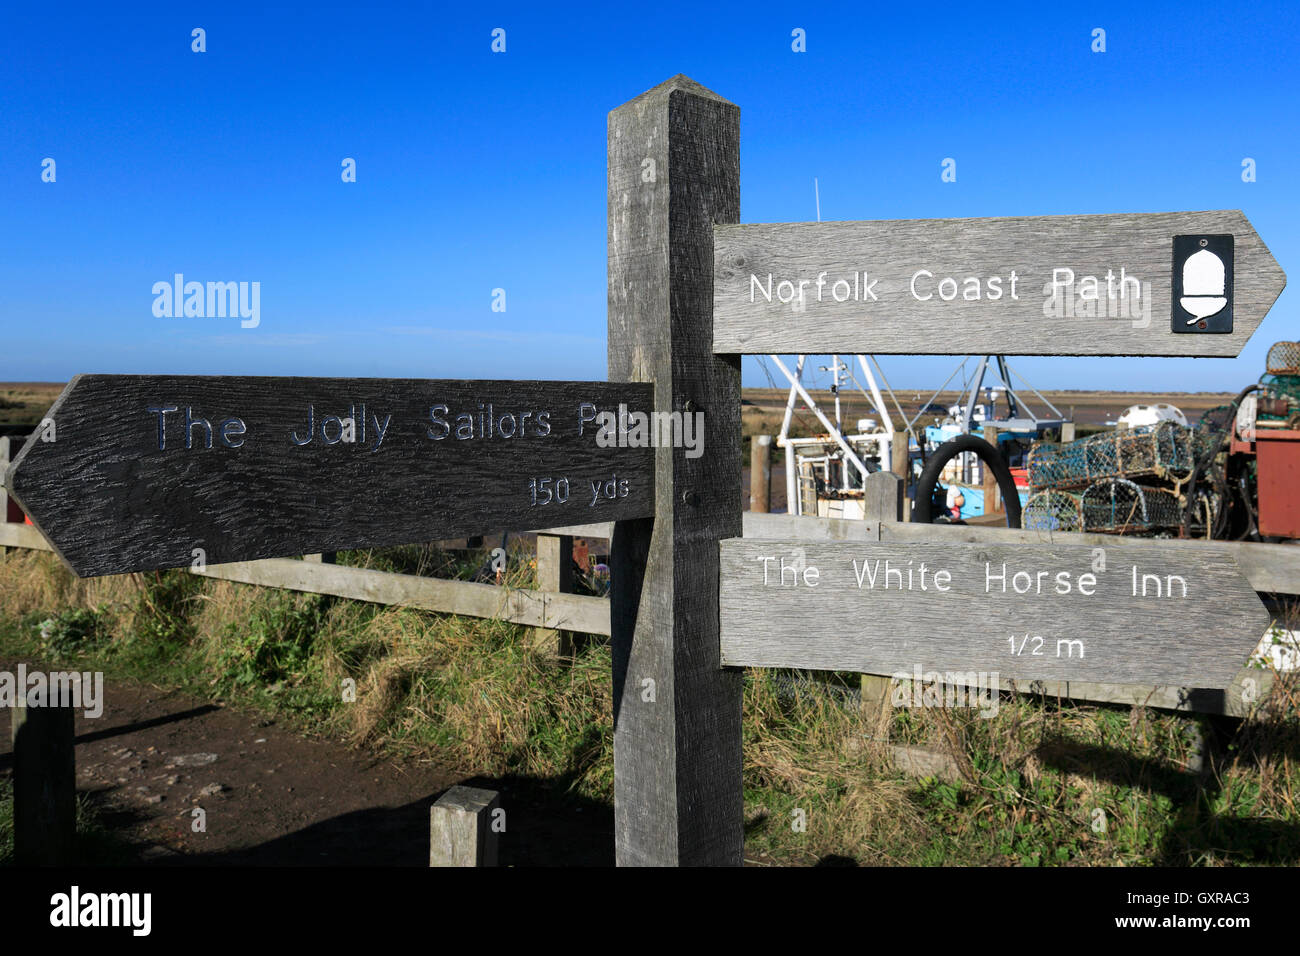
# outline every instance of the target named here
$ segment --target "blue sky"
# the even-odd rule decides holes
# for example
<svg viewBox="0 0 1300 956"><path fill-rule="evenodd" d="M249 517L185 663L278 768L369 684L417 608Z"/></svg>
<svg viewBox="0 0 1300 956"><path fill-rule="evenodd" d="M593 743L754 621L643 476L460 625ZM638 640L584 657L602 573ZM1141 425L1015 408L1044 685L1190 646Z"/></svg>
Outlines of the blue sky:
<svg viewBox="0 0 1300 956"><path fill-rule="evenodd" d="M0 380L62 380L78 372L604 379L606 283L605 131L607 111L680 71L740 105L742 222L812 220L817 176L824 220L1243 209L1288 274L1300 275L1300 126L1298 118L1300 15L1295 4L1052 4L1013 6L733 4L469 5L220 4L6 5L0 25ZM1020 359L1016 367L1039 387L1235 390L1259 377L1271 341L1300 338L1299 292L1288 288L1238 360ZM181 272L189 279L260 281L260 326L242 330L237 319L155 318L152 286ZM898 388L936 387L956 362L952 358L884 358L885 373ZM940 160L958 159L958 183L941 183ZM490 52L492 28L506 29L507 53ZM753 359L745 359L746 385L767 383ZM357 160L357 183L341 182L342 158ZM1257 160L1257 182L1241 182L1242 158ZM1090 51L1093 28L1107 30L1107 52ZM192 28L206 30L206 53L191 52ZM807 31L807 53L791 51L793 28ZM41 182L43 158L56 160L57 181ZM506 312L492 312L492 289L506 289Z"/></svg>

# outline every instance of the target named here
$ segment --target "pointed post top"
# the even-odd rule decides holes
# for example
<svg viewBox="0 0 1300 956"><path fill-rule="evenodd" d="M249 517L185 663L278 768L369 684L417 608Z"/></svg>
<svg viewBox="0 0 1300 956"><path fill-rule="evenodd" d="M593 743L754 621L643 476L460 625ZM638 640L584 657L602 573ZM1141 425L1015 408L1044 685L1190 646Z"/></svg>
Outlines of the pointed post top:
<svg viewBox="0 0 1300 956"><path fill-rule="evenodd" d="M653 98L666 97L675 92L680 92L732 106L736 105L684 74L679 73L622 105L629 106Z"/></svg>

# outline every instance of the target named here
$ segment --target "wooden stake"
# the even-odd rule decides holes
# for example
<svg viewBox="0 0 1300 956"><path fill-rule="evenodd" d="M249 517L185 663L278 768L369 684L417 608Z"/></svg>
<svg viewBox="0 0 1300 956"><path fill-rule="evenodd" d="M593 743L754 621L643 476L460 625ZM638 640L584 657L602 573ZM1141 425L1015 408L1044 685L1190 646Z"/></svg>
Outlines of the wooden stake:
<svg viewBox="0 0 1300 956"><path fill-rule="evenodd" d="M495 867L498 861L498 834L494 817L499 817L499 795L496 791L455 785L431 806L430 827L430 867Z"/></svg>

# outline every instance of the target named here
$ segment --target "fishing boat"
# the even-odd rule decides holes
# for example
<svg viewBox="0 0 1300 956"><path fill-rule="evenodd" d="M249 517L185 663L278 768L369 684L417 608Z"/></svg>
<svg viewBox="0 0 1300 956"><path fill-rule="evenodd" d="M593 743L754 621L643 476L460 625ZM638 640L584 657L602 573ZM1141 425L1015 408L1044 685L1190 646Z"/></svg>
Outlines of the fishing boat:
<svg viewBox="0 0 1300 956"><path fill-rule="evenodd" d="M807 355L797 356L792 370L778 355L767 356L790 385L778 445L785 450L787 501L790 514L854 519L865 517L864 480L871 472L910 470L914 480L936 450L959 435L994 436L1003 461L1009 468L1022 504L1029 496L1024 459L1032 442L1060 432L1069 421L1039 392L1016 374L1003 356L968 356L909 420L875 355L831 356L828 365L812 366ZM941 474L943 508L935 508L946 519L967 520L1006 510L999 500L987 465L971 452L960 453L947 462ZM844 423L842 396L856 389L868 402L876 417L856 419L851 426ZM831 374L830 400L824 409L807 388L804 375L814 367ZM816 418L825 431L812 436L792 437L789 431L799 402ZM934 415L935 399L960 375L962 401L945 407L945 414ZM1032 392L1047 409L1041 415L1025 400L1024 391ZM996 369L1001 385L984 385L990 370ZM973 375L966 369L972 360L976 360ZM986 501L987 489L993 491L994 501Z"/></svg>

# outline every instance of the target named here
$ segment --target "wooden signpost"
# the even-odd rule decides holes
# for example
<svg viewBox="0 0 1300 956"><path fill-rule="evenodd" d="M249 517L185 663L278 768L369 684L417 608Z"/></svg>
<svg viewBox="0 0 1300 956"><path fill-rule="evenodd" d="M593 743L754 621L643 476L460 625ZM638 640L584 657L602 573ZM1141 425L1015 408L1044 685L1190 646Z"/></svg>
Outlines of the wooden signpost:
<svg viewBox="0 0 1300 956"><path fill-rule="evenodd" d="M629 426L652 405L651 386L609 383L82 375L72 380L46 417L55 425L49 442L39 433L28 441L8 471L6 487L73 570L83 576L214 563L421 542L493 531L650 516L654 506L653 450L645 427L633 435Z"/></svg>
<svg viewBox="0 0 1300 956"><path fill-rule="evenodd" d="M1285 286L1285 274L1239 210L1142 214L738 225L719 226L715 231L714 278L714 349L723 353L808 353L1237 356ZM1185 298L1198 276L1217 285L1220 300ZM1187 262L1202 243L1216 254L1207 273Z"/></svg>
<svg viewBox="0 0 1300 956"><path fill-rule="evenodd" d="M731 539L721 543L721 640L724 665L786 667L884 674L920 670L996 673L1014 680L1062 680L1223 687L1231 683L1267 629L1271 618L1231 557L1209 546L1172 552L1156 543L1111 548L1052 544L1018 545L837 543L806 540Z"/></svg>
<svg viewBox="0 0 1300 956"><path fill-rule="evenodd" d="M48 415L55 428L28 441L5 476L8 489L77 574L89 575L401 544L501 530L613 521L610 621L613 656L616 855L619 864L740 864L743 860L741 665L880 671L992 671L1011 678L1227 685L1268 624L1260 601L1222 549L1140 545L895 543L741 538L740 354L772 352L1233 356L1239 352L1285 284L1277 263L1240 212L741 226L739 220L739 108L679 75L610 112L608 126L608 383L86 375L73 380ZM696 443L662 440L675 417L704 423ZM639 412L655 417L648 435L634 426Z"/></svg>

